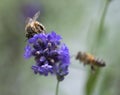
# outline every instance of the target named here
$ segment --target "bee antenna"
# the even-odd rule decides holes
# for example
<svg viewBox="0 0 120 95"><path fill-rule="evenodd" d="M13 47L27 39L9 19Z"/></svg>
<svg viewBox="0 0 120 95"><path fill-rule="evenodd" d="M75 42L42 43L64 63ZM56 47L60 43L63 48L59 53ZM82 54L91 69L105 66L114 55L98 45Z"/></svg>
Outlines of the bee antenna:
<svg viewBox="0 0 120 95"><path fill-rule="evenodd" d="M70 58L76 57L75 56L75 55L71 55Z"/></svg>

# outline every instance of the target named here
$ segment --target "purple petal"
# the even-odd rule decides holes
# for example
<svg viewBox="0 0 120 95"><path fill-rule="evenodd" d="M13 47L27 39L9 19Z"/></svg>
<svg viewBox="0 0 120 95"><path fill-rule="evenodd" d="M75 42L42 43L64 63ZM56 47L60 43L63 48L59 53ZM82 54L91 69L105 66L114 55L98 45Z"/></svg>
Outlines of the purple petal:
<svg viewBox="0 0 120 95"><path fill-rule="evenodd" d="M27 45L24 50L25 50L24 54L24 58L28 59L29 58L32 56L32 53L30 45Z"/></svg>

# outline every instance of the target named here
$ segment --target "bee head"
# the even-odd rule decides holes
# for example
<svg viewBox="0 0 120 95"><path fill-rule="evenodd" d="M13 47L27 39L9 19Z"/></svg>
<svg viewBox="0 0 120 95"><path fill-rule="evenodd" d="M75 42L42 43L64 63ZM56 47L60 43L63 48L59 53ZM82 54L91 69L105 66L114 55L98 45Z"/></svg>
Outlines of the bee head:
<svg viewBox="0 0 120 95"><path fill-rule="evenodd" d="M80 60L83 55L83 53L79 51L77 54L76 59L79 60Z"/></svg>

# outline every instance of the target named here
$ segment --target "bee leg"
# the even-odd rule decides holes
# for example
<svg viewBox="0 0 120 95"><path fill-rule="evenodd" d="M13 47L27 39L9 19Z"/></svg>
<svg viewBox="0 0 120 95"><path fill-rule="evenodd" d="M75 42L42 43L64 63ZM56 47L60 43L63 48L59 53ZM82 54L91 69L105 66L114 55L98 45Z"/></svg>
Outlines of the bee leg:
<svg viewBox="0 0 120 95"><path fill-rule="evenodd" d="M86 66L87 64L87 62L83 62L85 63L82 65Z"/></svg>
<svg viewBox="0 0 120 95"><path fill-rule="evenodd" d="M95 68L92 64L91 67L92 71L95 71Z"/></svg>

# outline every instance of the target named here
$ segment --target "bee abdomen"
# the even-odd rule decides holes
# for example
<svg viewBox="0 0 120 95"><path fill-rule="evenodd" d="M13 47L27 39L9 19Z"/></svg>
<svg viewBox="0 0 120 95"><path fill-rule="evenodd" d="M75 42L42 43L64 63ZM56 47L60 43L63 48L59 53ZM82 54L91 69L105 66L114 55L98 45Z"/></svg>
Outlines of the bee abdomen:
<svg viewBox="0 0 120 95"><path fill-rule="evenodd" d="M102 67L106 66L105 62L102 60L97 59L93 61L96 61L94 62L96 66Z"/></svg>
<svg viewBox="0 0 120 95"><path fill-rule="evenodd" d="M44 33L45 31L45 30L44 26L40 23L36 21L34 24L35 31L34 29L34 31L38 33Z"/></svg>
<svg viewBox="0 0 120 95"><path fill-rule="evenodd" d="M44 33L44 31L45 31L43 27L39 25L36 25L35 28L37 30L34 30L38 33Z"/></svg>

